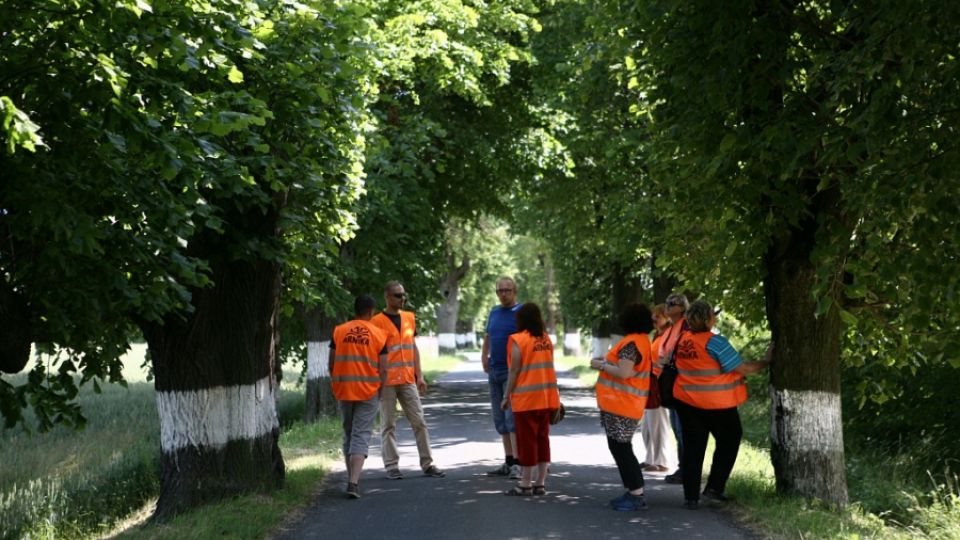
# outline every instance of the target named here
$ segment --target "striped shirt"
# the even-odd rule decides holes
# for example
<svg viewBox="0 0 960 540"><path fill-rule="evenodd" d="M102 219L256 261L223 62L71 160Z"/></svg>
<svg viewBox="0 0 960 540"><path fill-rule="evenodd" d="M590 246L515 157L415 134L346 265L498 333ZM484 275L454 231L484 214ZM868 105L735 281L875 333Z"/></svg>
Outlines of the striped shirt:
<svg viewBox="0 0 960 540"><path fill-rule="evenodd" d="M742 359L739 354L725 337L715 334L708 340L706 347L707 352L720 364L721 370L725 373L729 373L742 363Z"/></svg>

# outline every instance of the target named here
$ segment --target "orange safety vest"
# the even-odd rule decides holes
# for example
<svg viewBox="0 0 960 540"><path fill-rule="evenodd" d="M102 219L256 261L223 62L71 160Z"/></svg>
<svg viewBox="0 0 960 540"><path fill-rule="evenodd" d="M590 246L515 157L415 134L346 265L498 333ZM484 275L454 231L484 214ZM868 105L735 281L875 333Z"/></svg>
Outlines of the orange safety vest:
<svg viewBox="0 0 960 540"><path fill-rule="evenodd" d="M399 331L391 318L382 312L372 318L371 322L381 329L386 337L387 355L387 371L386 386L392 386L415 383L415 334L416 328L414 312L400 311L401 325Z"/></svg>
<svg viewBox="0 0 960 540"><path fill-rule="evenodd" d="M527 331L510 335L507 342L508 364L512 363L512 343L516 343L520 350L520 360L521 364L516 385L509 398L513 412L548 409L558 409L560 405L557 381L553 360L553 348L549 335L545 334L539 338L532 335Z"/></svg>
<svg viewBox="0 0 960 540"><path fill-rule="evenodd" d="M339 401L364 401L376 396L381 383L379 354L387 340L384 335L373 323L363 320L352 320L336 327L333 334L334 346L333 368L331 376L334 395Z"/></svg>
<svg viewBox="0 0 960 540"><path fill-rule="evenodd" d="M649 336L645 334L629 334L617 343L606 355L606 361L615 365L619 364L618 353L630 343L634 344L641 358L634 366L632 375L625 379L601 371L596 386L596 394L598 406L602 411L628 418L639 420L643 416L650 388L651 348Z"/></svg>
<svg viewBox="0 0 960 540"><path fill-rule="evenodd" d="M713 334L709 331L693 333L685 333L675 349L675 355L678 374L674 389L674 397L682 402L701 409L723 409L736 407L748 399L744 375L736 372L723 373L717 360L710 356L706 349L707 343Z"/></svg>
<svg viewBox="0 0 960 540"><path fill-rule="evenodd" d="M651 354L657 356L652 359L652 369L653 375L658 376L662 369L656 362L659 357L660 344L661 344L664 335L658 335L653 341L651 345Z"/></svg>

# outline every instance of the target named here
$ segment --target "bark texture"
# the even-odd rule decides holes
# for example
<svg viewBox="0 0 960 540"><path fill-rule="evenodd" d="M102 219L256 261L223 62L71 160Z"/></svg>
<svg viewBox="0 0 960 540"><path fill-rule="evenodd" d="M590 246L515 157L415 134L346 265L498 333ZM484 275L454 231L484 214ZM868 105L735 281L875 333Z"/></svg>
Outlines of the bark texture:
<svg viewBox="0 0 960 540"><path fill-rule="evenodd" d="M305 422L314 422L323 418L337 415L337 402L333 394L330 374L323 365L311 366L315 362L322 363L324 358L322 347L326 346L329 356L329 345L335 325L334 319L324 315L322 309L314 308L305 312L303 316L308 340L308 374L306 382L306 406L304 417ZM310 349L315 342L322 350L314 351ZM319 376L313 376L316 367Z"/></svg>
<svg viewBox="0 0 960 540"><path fill-rule="evenodd" d="M453 341L441 338L439 354L454 354L456 350L455 334L460 305L459 292L459 284L469 270L470 264L469 257L465 257L461 265L456 265L452 254L448 254L447 261L447 271L441 279L440 286L440 292L443 300L437 309L438 334L442 337L446 335L453 336Z"/></svg>

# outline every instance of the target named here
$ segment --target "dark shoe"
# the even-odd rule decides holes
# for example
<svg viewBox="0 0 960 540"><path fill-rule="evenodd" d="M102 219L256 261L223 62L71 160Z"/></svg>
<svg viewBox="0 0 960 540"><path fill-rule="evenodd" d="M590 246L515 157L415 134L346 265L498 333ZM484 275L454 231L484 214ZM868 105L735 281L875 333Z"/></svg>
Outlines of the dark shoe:
<svg viewBox="0 0 960 540"><path fill-rule="evenodd" d="M523 487L518 485L504 492L504 495L509 496L519 496L528 497L533 495L533 487Z"/></svg>
<svg viewBox="0 0 960 540"><path fill-rule="evenodd" d="M623 502L630 495L630 491L625 491L623 494L609 501L609 506L615 507L619 504Z"/></svg>
<svg viewBox="0 0 960 540"><path fill-rule="evenodd" d="M404 478L402 472L398 469L390 469L387 471L386 478L394 480L400 480Z"/></svg>
<svg viewBox="0 0 960 540"><path fill-rule="evenodd" d="M729 502L731 499L723 493L720 492L712 488L706 488L703 492L702 496L705 498L713 501L722 503Z"/></svg>
<svg viewBox="0 0 960 540"><path fill-rule="evenodd" d="M664 482L671 484L683 484L683 477L681 472L679 470L675 472L664 477Z"/></svg>
<svg viewBox="0 0 960 540"><path fill-rule="evenodd" d="M486 473L489 476L497 476L506 477L510 475L511 469L505 462L499 467L493 470L491 470Z"/></svg>
<svg viewBox="0 0 960 540"><path fill-rule="evenodd" d="M346 494L348 498L355 499L359 499L361 496L359 491L358 484L354 483L348 483L347 485Z"/></svg>
<svg viewBox="0 0 960 540"><path fill-rule="evenodd" d="M633 495L628 492L622 501L615 505L612 505L615 510L620 511L634 511L647 509L647 505L644 495Z"/></svg>
<svg viewBox="0 0 960 540"><path fill-rule="evenodd" d="M536 485L532 486L532 494L536 496L542 496L547 494L546 490L544 485Z"/></svg>
<svg viewBox="0 0 960 540"><path fill-rule="evenodd" d="M685 509L691 510L695 510L699 508L699 504L698 500L686 500L683 505Z"/></svg>
<svg viewBox="0 0 960 540"><path fill-rule="evenodd" d="M426 476L441 478L445 477L446 473L434 465L432 465L426 469L423 474Z"/></svg>

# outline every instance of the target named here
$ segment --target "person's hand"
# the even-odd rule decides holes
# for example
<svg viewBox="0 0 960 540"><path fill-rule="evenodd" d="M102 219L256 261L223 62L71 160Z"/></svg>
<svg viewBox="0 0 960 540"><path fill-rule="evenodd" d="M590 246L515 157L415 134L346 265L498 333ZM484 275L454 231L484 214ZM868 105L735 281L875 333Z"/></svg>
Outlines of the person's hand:
<svg viewBox="0 0 960 540"><path fill-rule="evenodd" d="M485 373L489 373L489 359L485 357L481 358L483 370Z"/></svg>
<svg viewBox="0 0 960 540"><path fill-rule="evenodd" d="M500 407L502 411L506 411L509 406L509 398L505 396L502 400L500 406Z"/></svg>
<svg viewBox="0 0 960 540"><path fill-rule="evenodd" d="M602 369L602 366L604 362L605 361L601 358L592 358L590 361L590 365L591 369L600 370Z"/></svg>
<svg viewBox="0 0 960 540"><path fill-rule="evenodd" d="M421 396L425 395L427 388L427 384L424 378L422 376L417 379L416 383L418 391Z"/></svg>

